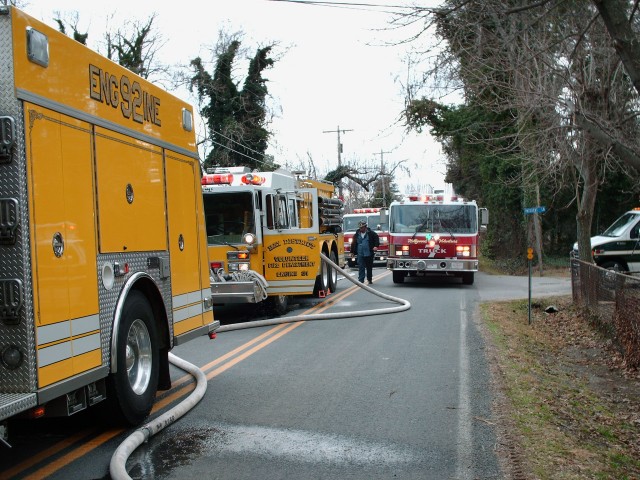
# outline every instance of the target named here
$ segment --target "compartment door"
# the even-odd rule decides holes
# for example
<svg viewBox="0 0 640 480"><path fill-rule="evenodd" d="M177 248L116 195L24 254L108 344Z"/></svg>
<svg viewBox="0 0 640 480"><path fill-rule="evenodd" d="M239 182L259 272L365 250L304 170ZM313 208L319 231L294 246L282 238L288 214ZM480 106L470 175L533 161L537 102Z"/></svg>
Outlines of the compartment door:
<svg viewBox="0 0 640 480"><path fill-rule="evenodd" d="M210 296L209 285L208 263L206 259L206 245L202 196L200 182L199 165L196 160L171 152L166 153L167 204L169 231L169 245L172 279L174 334L180 335L211 322L213 318L210 309L207 315L203 315L203 296Z"/></svg>
<svg viewBox="0 0 640 480"><path fill-rule="evenodd" d="M101 361L96 253L96 235L91 126L84 122L35 105L25 104L27 144L31 248L38 361L38 382L42 387L100 365Z"/></svg>

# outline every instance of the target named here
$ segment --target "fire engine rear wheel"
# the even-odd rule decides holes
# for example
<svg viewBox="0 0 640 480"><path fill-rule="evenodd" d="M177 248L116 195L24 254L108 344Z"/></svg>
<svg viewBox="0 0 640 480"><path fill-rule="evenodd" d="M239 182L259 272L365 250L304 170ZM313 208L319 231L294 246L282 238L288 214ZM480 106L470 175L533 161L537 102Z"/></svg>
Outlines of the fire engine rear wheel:
<svg viewBox="0 0 640 480"><path fill-rule="evenodd" d="M268 297L267 303L268 301L268 307L274 314L279 316L285 314L288 308L289 297L286 295L276 295Z"/></svg>
<svg viewBox="0 0 640 480"><path fill-rule="evenodd" d="M329 270L328 287L332 293L337 290L338 278L338 272L332 265L326 264ZM332 262L337 265L338 261L337 255L334 250L330 252L329 257Z"/></svg>
<svg viewBox="0 0 640 480"><path fill-rule="evenodd" d="M393 271L392 273L393 283L398 284L402 284L404 281L405 276L405 272L401 271Z"/></svg>
<svg viewBox="0 0 640 480"><path fill-rule="evenodd" d="M316 278L314 289L314 295L319 296L324 296L329 286L329 273L330 267L324 259L321 259L320 274ZM328 252L324 251L323 252L326 256Z"/></svg>
<svg viewBox="0 0 640 480"><path fill-rule="evenodd" d="M466 285L473 285L474 281L474 272L463 272L462 275L462 283Z"/></svg>
<svg viewBox="0 0 640 480"><path fill-rule="evenodd" d="M126 301L122 313L121 321L117 334L117 348L115 361L117 366L117 371L111 374L109 381L110 391L110 401L115 412L123 421L132 425L138 425L148 416L153 405L157 389L159 365L158 342L152 309L144 295L139 292L132 291Z"/></svg>

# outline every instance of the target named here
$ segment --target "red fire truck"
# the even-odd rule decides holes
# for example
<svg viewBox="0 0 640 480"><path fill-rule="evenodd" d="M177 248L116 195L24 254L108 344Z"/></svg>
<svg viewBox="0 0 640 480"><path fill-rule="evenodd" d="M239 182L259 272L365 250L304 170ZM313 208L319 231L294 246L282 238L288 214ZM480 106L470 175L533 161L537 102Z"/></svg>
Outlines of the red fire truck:
<svg viewBox="0 0 640 480"><path fill-rule="evenodd" d="M345 256L350 267L356 266L356 259L351 257L351 243L354 235L358 228L359 221L366 221L369 227L379 235L380 244L375 254L374 262L384 262L387 260L389 247L388 236L388 223L386 220L386 208L355 208L352 213L343 215L343 229ZM384 221L381 220L381 215L385 217Z"/></svg>
<svg viewBox="0 0 640 480"><path fill-rule="evenodd" d="M388 214L389 234L389 256L387 262L387 268L392 271L394 283L403 284L405 277L436 275L460 277L465 285L474 284L474 274L478 268L479 233L486 230L488 222L488 210L477 206L476 201L468 201L456 196L434 195L410 195L405 200L393 202L390 206Z"/></svg>

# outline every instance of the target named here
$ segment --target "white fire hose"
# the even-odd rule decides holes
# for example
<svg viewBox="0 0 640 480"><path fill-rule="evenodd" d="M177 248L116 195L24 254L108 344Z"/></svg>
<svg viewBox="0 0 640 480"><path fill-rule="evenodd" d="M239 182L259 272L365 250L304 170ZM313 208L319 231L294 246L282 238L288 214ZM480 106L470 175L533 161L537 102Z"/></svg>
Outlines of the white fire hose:
<svg viewBox="0 0 640 480"><path fill-rule="evenodd" d="M110 474L113 480L131 480L126 469L126 461L136 448L167 426L179 419L190 410L195 407L205 394L207 386L206 376L198 367L170 353L169 354L169 361L175 366L190 373L196 378L197 384L195 389L184 401L145 425L134 432L122 442L113 455L110 462ZM355 279L327 257L321 253L321 257L333 268L344 275L346 279L375 295L401 305L373 310L360 310L352 312L327 313L287 317L253 321L221 326L216 332L221 332L303 321L358 317L401 312L411 308L411 304L406 300L380 292L362 283Z"/></svg>

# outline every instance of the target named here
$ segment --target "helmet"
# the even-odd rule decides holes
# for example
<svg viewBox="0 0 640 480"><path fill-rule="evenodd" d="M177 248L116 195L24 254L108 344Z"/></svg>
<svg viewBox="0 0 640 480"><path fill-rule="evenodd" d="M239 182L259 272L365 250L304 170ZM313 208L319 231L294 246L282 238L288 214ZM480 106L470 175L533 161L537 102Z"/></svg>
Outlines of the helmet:
<svg viewBox="0 0 640 480"><path fill-rule="evenodd" d="M367 226L367 222L365 221L359 221L358 223L358 227L360 227Z"/></svg>

